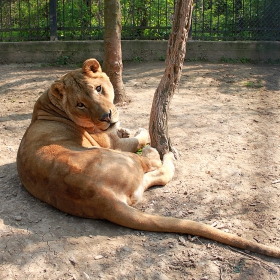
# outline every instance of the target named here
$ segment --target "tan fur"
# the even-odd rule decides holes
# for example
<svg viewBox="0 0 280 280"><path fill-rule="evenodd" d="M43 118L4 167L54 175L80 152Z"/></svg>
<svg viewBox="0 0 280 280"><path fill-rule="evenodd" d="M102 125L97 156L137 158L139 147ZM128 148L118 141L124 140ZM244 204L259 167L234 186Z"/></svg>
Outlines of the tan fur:
<svg viewBox="0 0 280 280"><path fill-rule="evenodd" d="M118 112L113 104L114 92L108 77L103 73L99 64L95 59L86 60L82 68L68 73L53 84L36 102L31 123L22 140L19 148L17 160L18 172L21 180L26 189L37 198L63 211L76 216L109 220L120 225L140 230L185 233L202 236L233 246L280 258L280 250L262 245L216 229L206 225L192 221L147 214L134 209L130 206L140 201L145 190L154 185L164 185L172 179L174 173L173 154L169 153L165 155L162 162L156 150L151 148L144 148L142 157L134 153L139 149L143 147L149 142L149 136L146 130L140 129L134 137L129 138L126 130L118 127Z"/></svg>

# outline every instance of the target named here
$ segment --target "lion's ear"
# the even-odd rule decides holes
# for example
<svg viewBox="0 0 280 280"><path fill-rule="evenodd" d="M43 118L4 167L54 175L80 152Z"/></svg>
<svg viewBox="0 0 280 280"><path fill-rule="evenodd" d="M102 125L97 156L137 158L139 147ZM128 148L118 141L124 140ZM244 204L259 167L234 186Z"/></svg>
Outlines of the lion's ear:
<svg viewBox="0 0 280 280"><path fill-rule="evenodd" d="M92 58L87 60L83 63L82 71L87 74L95 73L98 72L102 72L102 71L101 67L99 63L96 59Z"/></svg>
<svg viewBox="0 0 280 280"><path fill-rule="evenodd" d="M61 100L63 98L64 90L65 90L64 85L62 82L58 81L57 81L55 82L51 85L51 86L50 90L53 95L58 99Z"/></svg>

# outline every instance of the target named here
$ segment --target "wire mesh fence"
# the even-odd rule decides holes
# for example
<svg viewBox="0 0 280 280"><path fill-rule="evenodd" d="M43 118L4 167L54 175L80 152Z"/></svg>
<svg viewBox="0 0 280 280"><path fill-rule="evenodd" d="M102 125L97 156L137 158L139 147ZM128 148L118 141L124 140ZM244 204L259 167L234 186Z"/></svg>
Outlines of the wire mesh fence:
<svg viewBox="0 0 280 280"><path fill-rule="evenodd" d="M103 39L104 25L104 7L103 0L0 0L0 41L5 42L29 41L64 40L92 40ZM280 0L195 0L192 22L191 36L193 40L257 40L280 41ZM174 0L120 0L122 16L122 39L148 39L153 40L168 39L171 28L175 2Z"/></svg>
<svg viewBox="0 0 280 280"><path fill-rule="evenodd" d="M280 0L196 0L196 7L193 14L193 30L194 38L201 40L249 40L264 41L262 40L275 41L280 40Z"/></svg>

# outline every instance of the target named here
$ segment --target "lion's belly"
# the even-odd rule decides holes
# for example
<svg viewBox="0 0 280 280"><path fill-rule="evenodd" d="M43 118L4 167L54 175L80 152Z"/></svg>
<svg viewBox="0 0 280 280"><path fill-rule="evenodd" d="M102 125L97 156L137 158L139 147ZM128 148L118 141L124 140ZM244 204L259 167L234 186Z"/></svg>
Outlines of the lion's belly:
<svg viewBox="0 0 280 280"><path fill-rule="evenodd" d="M23 138L18 153L17 161L19 177L27 190L33 195L39 199L67 213L79 216L95 218L102 217L100 210L95 208L96 200L98 200L98 195L103 188L110 189L115 193L123 197L130 196L139 185L142 179L143 173L141 166L135 155L128 153L120 153L112 150L100 148L86 148L82 146L82 141L76 135L73 142L73 135L65 135L65 133L70 134L68 130L56 132L54 128L51 132L43 126L32 125ZM137 173L137 176L130 176Z"/></svg>

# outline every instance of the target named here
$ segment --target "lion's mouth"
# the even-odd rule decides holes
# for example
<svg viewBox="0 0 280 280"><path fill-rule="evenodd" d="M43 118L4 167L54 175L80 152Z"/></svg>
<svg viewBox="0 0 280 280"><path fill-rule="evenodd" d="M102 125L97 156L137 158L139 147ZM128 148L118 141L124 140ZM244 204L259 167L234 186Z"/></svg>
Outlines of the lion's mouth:
<svg viewBox="0 0 280 280"><path fill-rule="evenodd" d="M109 129L116 127L118 127L119 121L114 121L116 122L110 122L110 123L106 130Z"/></svg>
<svg viewBox="0 0 280 280"><path fill-rule="evenodd" d="M109 128L116 126L117 122L113 122L115 123L110 123Z"/></svg>

